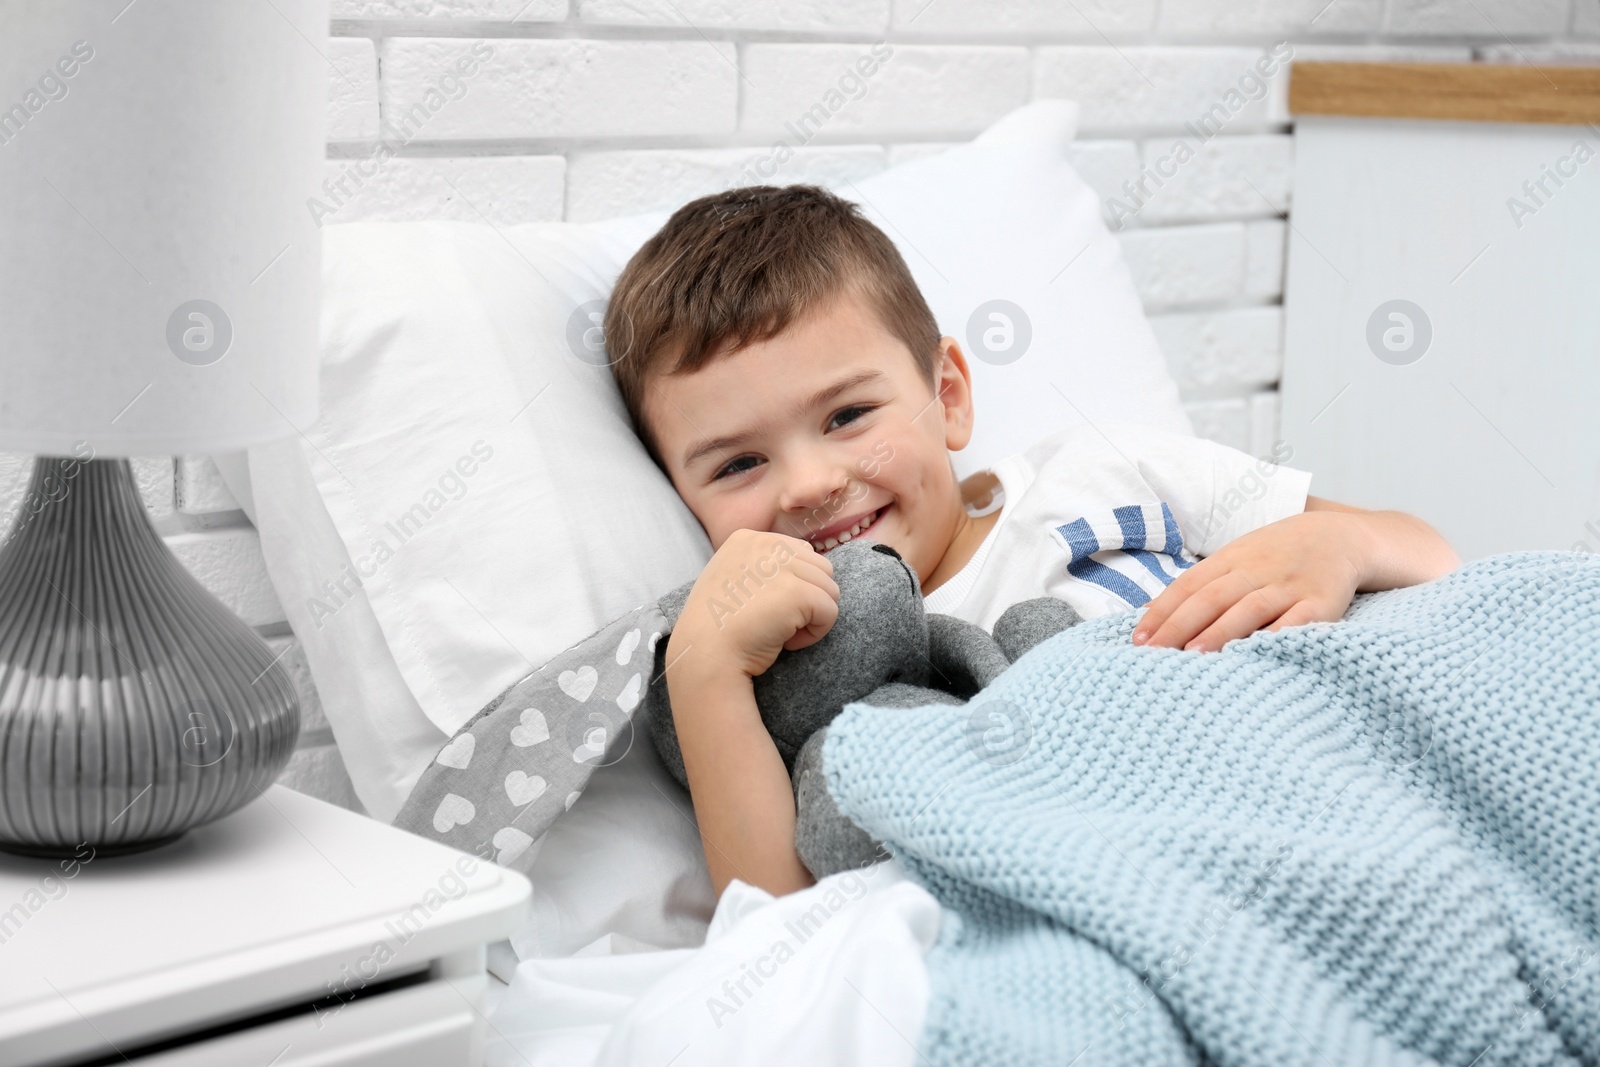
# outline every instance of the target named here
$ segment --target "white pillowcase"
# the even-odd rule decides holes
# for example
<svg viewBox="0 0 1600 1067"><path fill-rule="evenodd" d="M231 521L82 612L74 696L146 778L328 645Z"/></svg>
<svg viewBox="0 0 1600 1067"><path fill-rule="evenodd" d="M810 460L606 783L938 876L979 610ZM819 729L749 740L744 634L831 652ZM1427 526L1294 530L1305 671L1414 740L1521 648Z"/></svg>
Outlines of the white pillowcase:
<svg viewBox="0 0 1600 1067"><path fill-rule="evenodd" d="M1115 238L1103 224L1098 198L1072 167L1066 154L1076 128L1078 105L1070 100L1040 100L1013 111L967 144L909 162L836 190L853 201L895 241L944 333L959 340L973 379L975 423L972 441L951 457L959 477L983 469L1070 424L1109 418L1189 435L1193 431ZM984 346L985 332L998 344Z"/></svg>
<svg viewBox="0 0 1600 1067"><path fill-rule="evenodd" d="M711 552L701 528L634 439L607 369L577 360L552 325L561 294L603 295L631 249L617 250L600 228L556 227L543 239L521 227L514 248L487 226L432 224L351 224L325 233L321 419L302 436L250 449L247 481L227 463L222 468L259 528L267 568L299 640L356 792L371 815L389 822L454 726L509 684L618 615L696 575ZM606 938L614 946L666 948L699 943L715 904L688 798L660 766L643 721L596 772L590 786L542 844L530 872L535 887L533 919L512 940L521 955L565 955ZM508 679L483 682L472 696L447 690L429 715L401 664L430 675L422 647L440 657L468 682L475 663ZM591 262L610 272L603 290L592 289ZM401 533L399 521L419 502L425 507ZM392 556L372 547L383 537Z"/></svg>
<svg viewBox="0 0 1600 1067"><path fill-rule="evenodd" d="M615 617L695 577L711 553L703 530L634 438L608 369L573 343L631 255L671 214L665 211L594 224L532 224L502 229L463 223L353 223L325 229L321 417L299 437L250 451L253 505L270 574L301 644L358 795L372 815L390 821L444 739L500 691ZM1002 298L1024 308L1033 338L1022 357L1000 366L969 352L978 416L973 443L954 457L960 474L986 465L1087 414L1191 432L1114 238L1105 230L1094 195L1066 162L1077 105L1041 100L1011 113L975 141L840 188L895 240L945 331L968 345L967 323L983 302ZM560 893L563 931L541 942L555 952L611 934L646 945L684 944L684 917L711 913L698 835L663 789L601 788L604 776L650 774L650 760L630 759L603 769L566 818L572 831L547 836L534 871L537 892ZM627 883L633 904L602 888Z"/></svg>

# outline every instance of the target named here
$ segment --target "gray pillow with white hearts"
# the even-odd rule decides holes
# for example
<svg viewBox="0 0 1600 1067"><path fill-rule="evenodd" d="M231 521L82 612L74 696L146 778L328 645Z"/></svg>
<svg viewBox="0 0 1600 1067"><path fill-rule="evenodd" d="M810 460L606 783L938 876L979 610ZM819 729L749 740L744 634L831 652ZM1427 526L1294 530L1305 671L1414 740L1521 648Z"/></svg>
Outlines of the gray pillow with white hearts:
<svg viewBox="0 0 1600 1067"><path fill-rule="evenodd" d="M633 717L650 682L656 644L671 627L655 601L632 610L578 643L492 700L445 744L416 784L393 825L527 873L537 852L529 848L578 798L615 737L633 729Z"/></svg>

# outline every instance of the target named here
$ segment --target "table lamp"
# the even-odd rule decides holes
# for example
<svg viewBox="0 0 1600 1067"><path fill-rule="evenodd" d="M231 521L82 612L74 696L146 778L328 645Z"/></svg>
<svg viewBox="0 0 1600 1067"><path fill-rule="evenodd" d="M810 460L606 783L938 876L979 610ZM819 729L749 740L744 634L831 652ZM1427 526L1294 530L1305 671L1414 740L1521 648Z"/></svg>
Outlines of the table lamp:
<svg viewBox="0 0 1600 1067"><path fill-rule="evenodd" d="M152 523L133 480L128 456L234 450L299 432L316 419L320 246L307 201L316 194L325 155L327 0L0 0L0 301L0 449L36 453L31 483L0 549L0 849L43 856L129 852L157 846L251 801L276 779L297 743L300 709L289 677L259 636L188 574Z"/></svg>

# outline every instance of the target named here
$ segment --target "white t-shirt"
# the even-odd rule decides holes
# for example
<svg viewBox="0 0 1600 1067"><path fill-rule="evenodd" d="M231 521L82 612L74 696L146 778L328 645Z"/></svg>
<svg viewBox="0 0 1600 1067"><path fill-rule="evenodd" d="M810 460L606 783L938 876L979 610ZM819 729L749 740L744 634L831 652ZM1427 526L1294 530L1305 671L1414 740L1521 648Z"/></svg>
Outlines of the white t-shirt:
<svg viewBox="0 0 1600 1067"><path fill-rule="evenodd" d="M1084 619L1147 605L1183 570L1245 533L1304 510L1311 475L1210 441L1126 423L1102 422L1070 426L993 466L1002 493L1000 517L964 568L924 598L926 610L956 616L989 630L1007 607L1048 594L1071 604Z"/></svg>

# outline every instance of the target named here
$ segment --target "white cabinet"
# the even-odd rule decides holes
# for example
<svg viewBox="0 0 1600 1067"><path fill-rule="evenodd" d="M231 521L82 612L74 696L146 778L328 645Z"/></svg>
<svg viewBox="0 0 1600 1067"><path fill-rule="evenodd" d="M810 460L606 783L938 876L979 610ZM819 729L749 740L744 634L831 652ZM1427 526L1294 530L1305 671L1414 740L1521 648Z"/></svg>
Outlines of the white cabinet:
<svg viewBox="0 0 1600 1067"><path fill-rule="evenodd" d="M527 919L532 888L522 874L275 785L253 802L162 847L130 856L96 856L85 846L81 863L0 855L0 984L0 1064L11 1067L137 1063L170 1067L477 1067L485 1052L487 996L485 944L503 939Z"/></svg>
<svg viewBox="0 0 1600 1067"><path fill-rule="evenodd" d="M1535 548L1600 550L1600 126L1299 113L1295 119L1296 164L1288 255L1281 435L1294 451L1290 464L1315 472L1312 493L1361 506L1407 509L1436 525L1466 559L1503 551ZM1401 95L1391 109L1404 112L1417 98ZM1600 92L1591 97L1600 120Z"/></svg>

